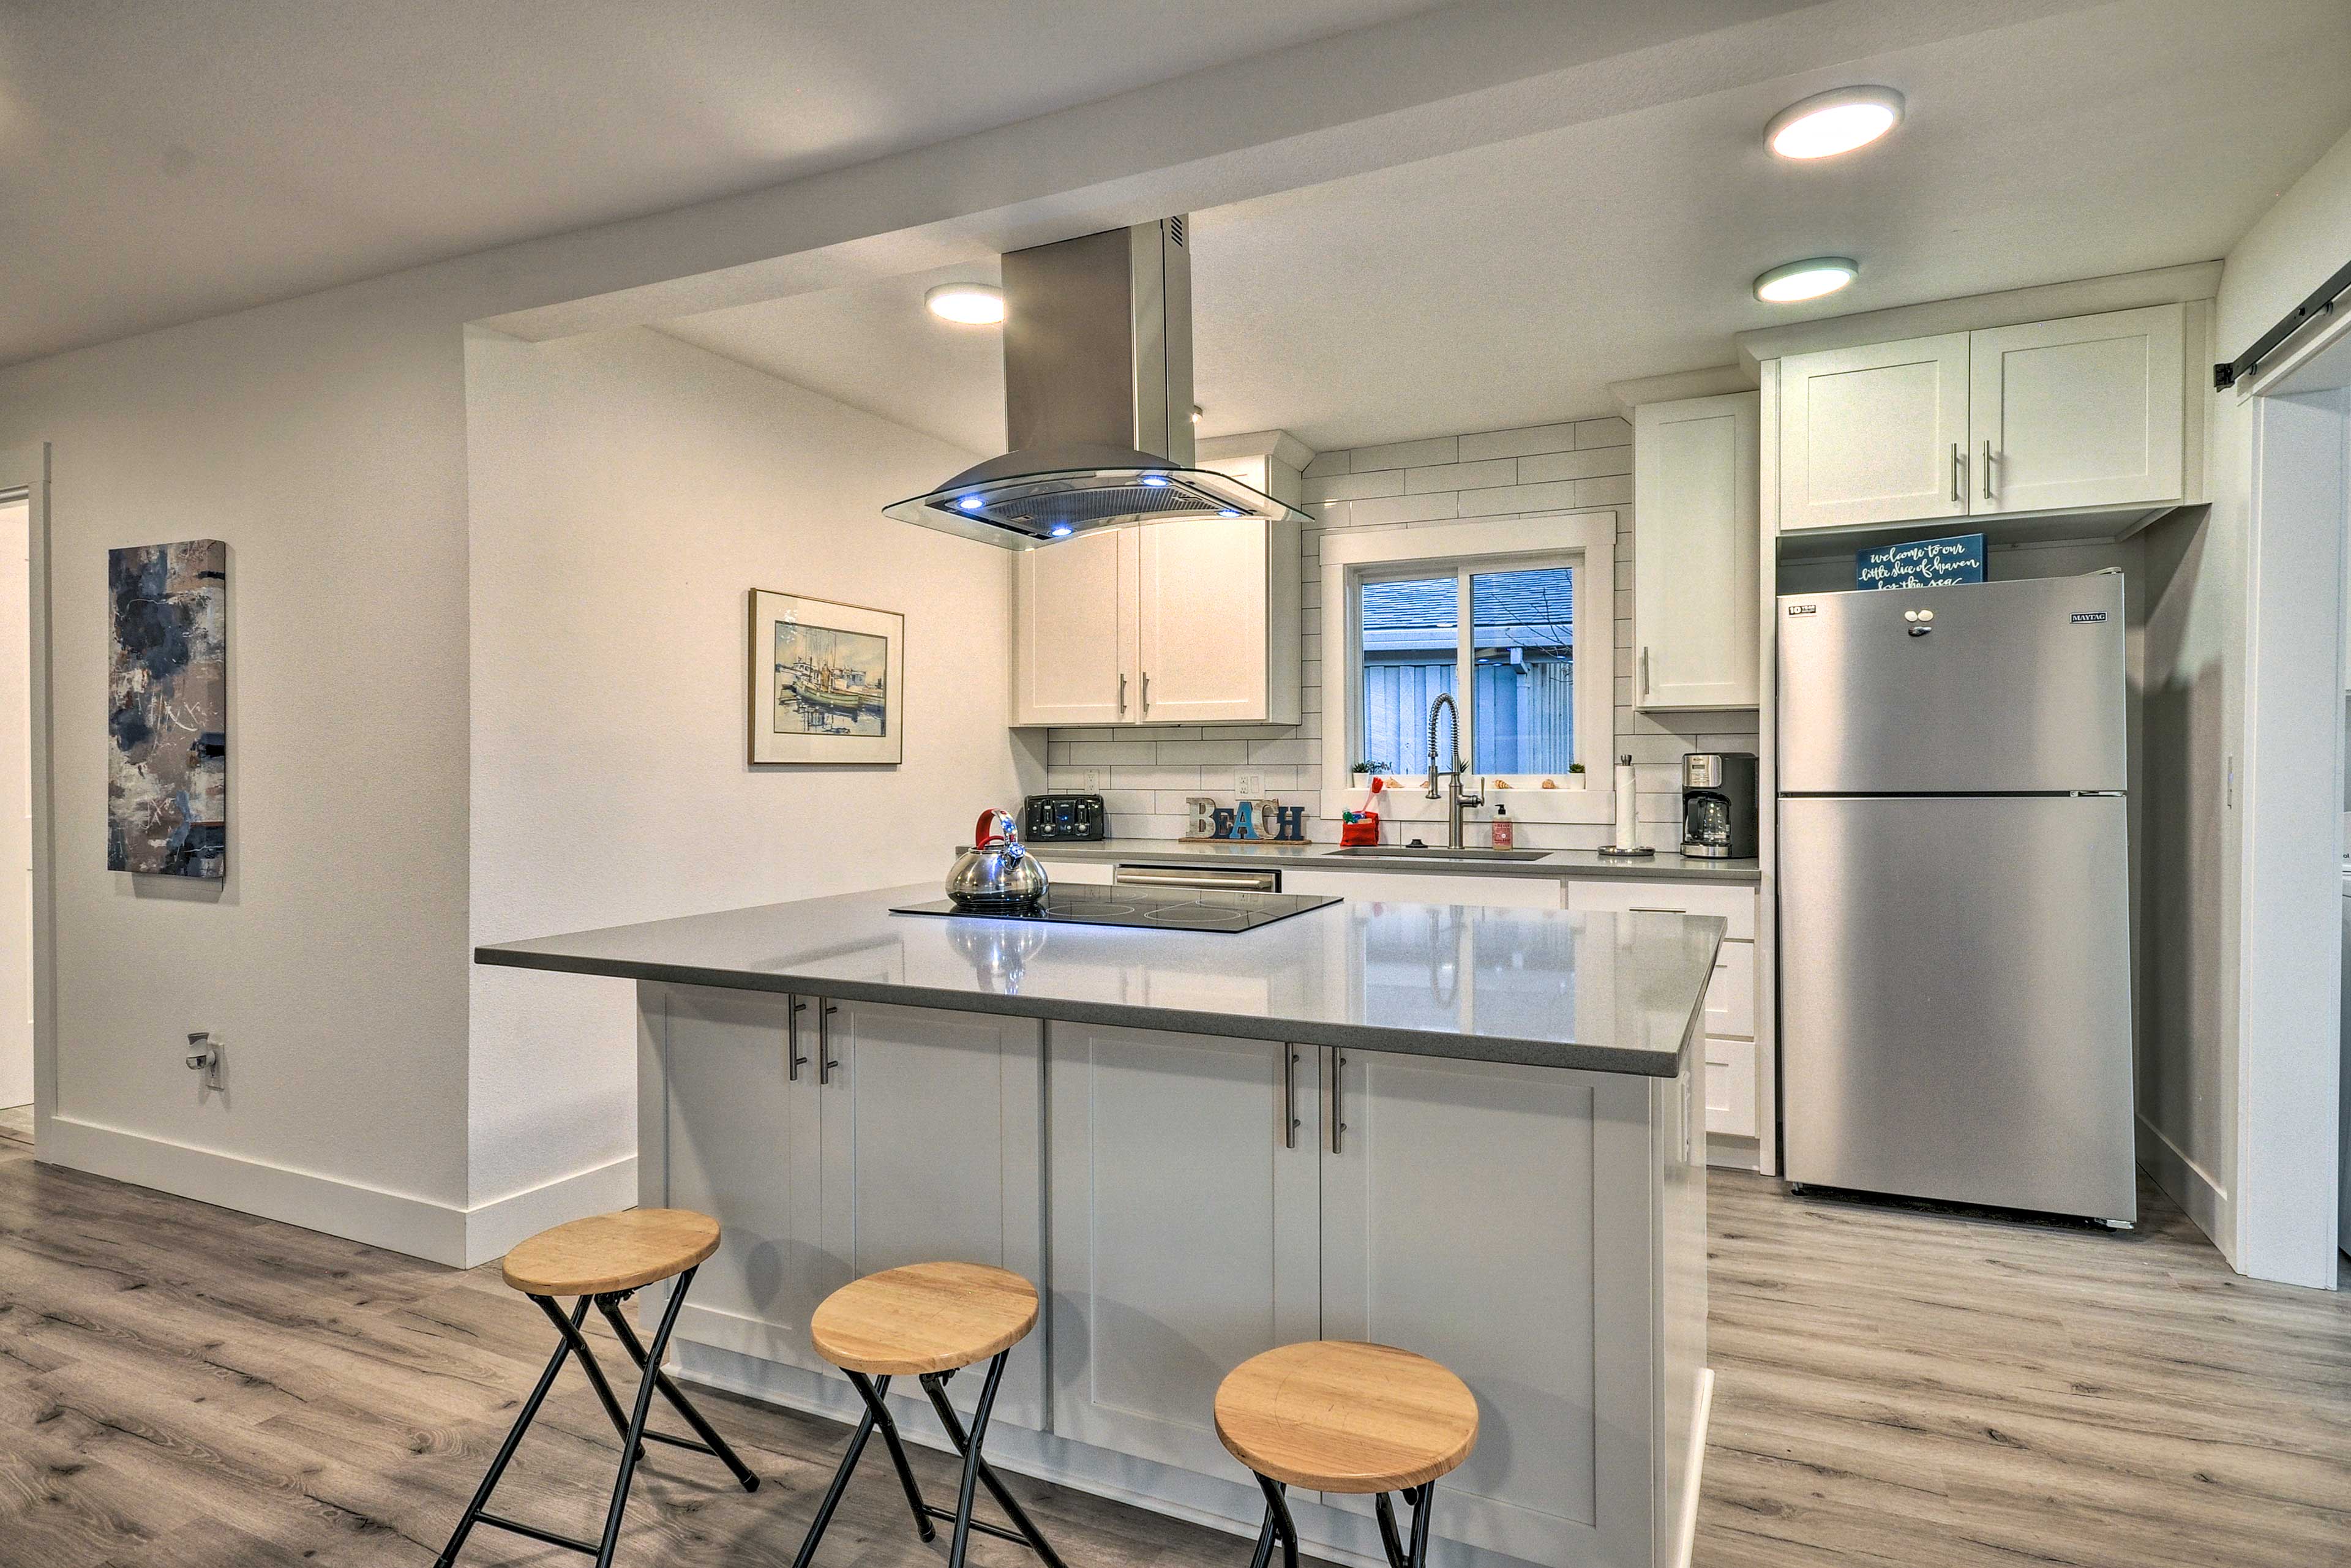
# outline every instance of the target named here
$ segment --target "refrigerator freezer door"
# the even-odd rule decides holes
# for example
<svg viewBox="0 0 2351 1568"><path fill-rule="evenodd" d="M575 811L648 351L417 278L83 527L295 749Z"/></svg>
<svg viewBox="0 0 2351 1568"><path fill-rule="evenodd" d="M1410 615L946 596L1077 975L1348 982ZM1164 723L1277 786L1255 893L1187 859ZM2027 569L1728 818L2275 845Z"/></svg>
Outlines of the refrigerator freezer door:
<svg viewBox="0 0 2351 1568"><path fill-rule="evenodd" d="M2116 1220L2135 1219L2126 800L2119 798L1813 798L1781 800L1782 1065L1787 1176L1794 1182Z"/></svg>
<svg viewBox="0 0 2351 1568"><path fill-rule="evenodd" d="M2123 790L2127 788L2123 580L2117 573L1941 588L1782 596L1778 602L1779 790L1787 793L1946 793Z"/></svg>

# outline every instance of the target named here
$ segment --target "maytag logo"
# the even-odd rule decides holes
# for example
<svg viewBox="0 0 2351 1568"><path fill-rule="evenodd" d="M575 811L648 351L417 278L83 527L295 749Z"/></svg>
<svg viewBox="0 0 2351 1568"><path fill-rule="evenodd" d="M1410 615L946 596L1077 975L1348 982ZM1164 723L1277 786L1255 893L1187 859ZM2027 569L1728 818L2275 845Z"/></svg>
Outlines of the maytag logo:
<svg viewBox="0 0 2351 1568"><path fill-rule="evenodd" d="M1790 616L1816 614L1817 606L1812 603L1790 605L1787 612Z"/></svg>
<svg viewBox="0 0 2351 1568"><path fill-rule="evenodd" d="M2107 612L2074 612L2071 618L2073 623L2105 622L2107 619Z"/></svg>

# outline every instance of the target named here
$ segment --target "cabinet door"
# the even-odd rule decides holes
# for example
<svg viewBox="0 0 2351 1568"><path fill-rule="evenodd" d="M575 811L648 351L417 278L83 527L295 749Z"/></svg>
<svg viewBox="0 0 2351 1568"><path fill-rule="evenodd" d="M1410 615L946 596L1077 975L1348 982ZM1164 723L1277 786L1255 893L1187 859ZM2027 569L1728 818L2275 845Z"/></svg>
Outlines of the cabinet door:
<svg viewBox="0 0 2351 1568"><path fill-rule="evenodd" d="M1269 579L1268 524L1256 518L1237 518L1143 525L1139 532L1138 660L1141 675L1140 716L1146 723L1264 722L1269 711Z"/></svg>
<svg viewBox="0 0 2351 1568"><path fill-rule="evenodd" d="M1104 725L1129 721L1133 715L1134 555L1134 528L1095 530L1016 555L1011 723L1017 725Z"/></svg>
<svg viewBox="0 0 2351 1568"><path fill-rule="evenodd" d="M1969 336L1954 334L1789 357L1781 362L1782 532L1968 515Z"/></svg>
<svg viewBox="0 0 2351 1568"><path fill-rule="evenodd" d="M1034 1020L879 1004L835 1002L824 1021L827 1064L818 1066L823 1186L822 1241L809 1265L832 1286L884 1269L931 1260L967 1261L1008 1269L1037 1283L1042 1297L1041 1026ZM998 1399L999 1416L1021 1427L1040 1427L1044 1417L1041 1331L1015 1348ZM973 1374L950 1385L960 1406L976 1400L980 1378Z"/></svg>
<svg viewBox="0 0 2351 1568"><path fill-rule="evenodd" d="M1225 1375L1250 1354L1319 1335L1317 1051L1246 1040L1056 1022L1050 1031L1054 1426L1056 1435L1186 1469L1247 1481L1213 1432L1213 1396ZM1286 1108L1299 1124L1285 1140Z"/></svg>
<svg viewBox="0 0 2351 1568"><path fill-rule="evenodd" d="M1635 616L1637 706L1650 710L1753 706L1759 703L1760 561L1758 394L1745 393L1638 407L1635 412Z"/></svg>
<svg viewBox="0 0 2351 1568"><path fill-rule="evenodd" d="M818 1370L829 1369L807 1338L810 1314L837 1281L806 1267L810 1242L821 1230L816 1095L812 1067L803 1066L796 1082L786 1056L789 1011L795 998L775 994L680 986L669 988L665 1026L667 1152L665 1204L724 1218L722 1245L696 1273L683 1333L685 1338Z"/></svg>
<svg viewBox="0 0 2351 1568"><path fill-rule="evenodd" d="M1434 1358L1460 1375L1480 1403L1480 1439L1469 1460L1438 1484L1437 1530L1446 1537L1541 1563L1615 1560L1624 1537L1640 1527L1638 1561L1647 1561L1646 1522L1612 1514L1612 1500L1645 1500L1651 1479L1610 1428L1624 1400L1646 1398L1646 1370L1615 1364L1646 1343L1646 1301L1620 1301L1594 1278L1648 1222L1647 1214L1600 1215L1594 1174L1604 1122L1645 1126L1647 1081L1350 1050L1335 1052L1339 1148L1323 1152L1323 1336L1402 1346ZM1324 1495L1331 1506L1364 1512L1370 1499Z"/></svg>
<svg viewBox="0 0 2351 1568"><path fill-rule="evenodd" d="M1977 514L2124 506L2176 499L2183 494L2184 306L2171 305L1980 331L1970 334L1972 509Z"/></svg>

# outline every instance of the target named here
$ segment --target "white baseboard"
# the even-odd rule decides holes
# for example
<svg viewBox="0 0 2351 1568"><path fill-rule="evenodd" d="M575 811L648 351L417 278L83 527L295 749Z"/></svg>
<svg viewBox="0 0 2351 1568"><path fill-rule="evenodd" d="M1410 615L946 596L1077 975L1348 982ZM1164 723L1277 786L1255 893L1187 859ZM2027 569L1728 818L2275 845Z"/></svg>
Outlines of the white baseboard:
<svg viewBox="0 0 2351 1568"><path fill-rule="evenodd" d="M516 1244L540 1230L573 1218L639 1207L637 1158L633 1154L473 1207L465 1213L465 1265L470 1268L502 1255Z"/></svg>
<svg viewBox="0 0 2351 1568"><path fill-rule="evenodd" d="M1674 1568L1691 1568L1694 1555L1697 1518L1702 1486L1703 1466L1710 1422L1711 1401L1717 1375L1712 1368L1699 1369L1698 1406L1692 1424L1685 1470L1686 1481L1677 1527L1676 1545L1671 1561Z"/></svg>
<svg viewBox="0 0 2351 1568"><path fill-rule="evenodd" d="M636 1204L634 1155L472 1208L60 1114L47 1119L36 1146L36 1159L455 1267L467 1267L498 1255L519 1238L562 1219Z"/></svg>
<svg viewBox="0 0 2351 1568"><path fill-rule="evenodd" d="M1706 1162L1708 1166L1756 1172L1761 1170L1761 1145L1758 1139L1725 1134L1709 1134L1707 1140Z"/></svg>
<svg viewBox="0 0 2351 1568"><path fill-rule="evenodd" d="M2140 1115L2137 1117L2136 1158L2165 1193L2175 1200L2234 1268L2235 1242L2232 1211L2228 1194L2211 1176L2178 1147L2161 1130Z"/></svg>

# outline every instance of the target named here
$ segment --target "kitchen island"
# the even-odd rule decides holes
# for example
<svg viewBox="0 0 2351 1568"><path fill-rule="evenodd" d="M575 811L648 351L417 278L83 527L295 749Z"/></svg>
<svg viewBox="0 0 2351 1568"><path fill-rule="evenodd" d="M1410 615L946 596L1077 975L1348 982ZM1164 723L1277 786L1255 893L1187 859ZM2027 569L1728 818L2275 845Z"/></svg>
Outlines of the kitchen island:
<svg viewBox="0 0 2351 1568"><path fill-rule="evenodd" d="M1687 1563L1705 1418L1705 1215L1695 1090L1703 998L1725 925L1714 917L1343 901L1240 933L1164 931L891 914L935 892L912 888L732 911L482 948L479 962L632 978L639 983L641 1201L713 1212L726 1232L679 1319L678 1366L699 1382L848 1419L855 1396L808 1342L815 1304L850 1278L915 1260L960 1259L1012 1269L1040 1283L1044 1315L1008 1370L989 1449L1000 1466L1253 1536L1259 1494L1214 1437L1210 1399L1224 1373L1260 1349L1312 1337L1382 1340L1450 1365L1479 1397L1482 1432L1473 1458L1440 1485L1435 1529L1452 1562L1666 1565ZM1297 1499L1307 1551L1367 1565L1383 1561L1367 1499ZM939 1441L909 1401L908 1435Z"/></svg>

